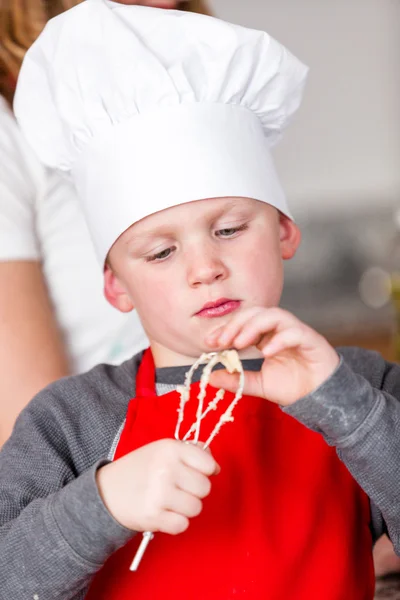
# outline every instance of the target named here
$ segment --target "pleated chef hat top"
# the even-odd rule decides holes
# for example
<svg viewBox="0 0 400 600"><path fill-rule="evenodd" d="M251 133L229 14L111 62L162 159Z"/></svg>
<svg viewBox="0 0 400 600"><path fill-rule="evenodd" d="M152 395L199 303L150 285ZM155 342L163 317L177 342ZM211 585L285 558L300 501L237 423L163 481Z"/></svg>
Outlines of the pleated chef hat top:
<svg viewBox="0 0 400 600"><path fill-rule="evenodd" d="M51 20L26 55L19 78L14 107L18 121L28 141L44 164L70 172L75 183L99 259L102 264L115 240L132 224L150 214L181 203L215 197L247 197L266 202L291 216L272 161L271 150L289 119L299 106L308 69L284 47L266 33L227 23L212 17L186 12L120 4L106 0L87 0Z"/></svg>

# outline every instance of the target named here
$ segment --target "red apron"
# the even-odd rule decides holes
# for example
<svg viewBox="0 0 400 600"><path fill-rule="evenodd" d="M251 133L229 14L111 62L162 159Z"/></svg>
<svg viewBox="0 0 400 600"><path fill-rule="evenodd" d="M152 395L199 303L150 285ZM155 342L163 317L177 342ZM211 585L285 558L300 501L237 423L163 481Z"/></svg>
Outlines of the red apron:
<svg viewBox="0 0 400 600"><path fill-rule="evenodd" d="M205 499L202 514L191 521L187 531L177 537L157 533L147 549L137 572L130 572L129 567L142 536L138 535L109 559L94 579L86 600L158 600L162 598L189 600L221 600L240 598L249 600L369 600L374 596L374 581L369 499L321 436L309 430L267 400L246 396L236 406L233 423L225 424L211 445L212 452L221 467L221 473L214 478L211 494ZM150 350L145 354L137 376L137 397L130 402L125 426L116 451L115 459L155 440L173 436L177 419L178 395L175 391L159 397L155 394L155 368ZM194 422L198 384L192 384L192 398L187 404L183 432ZM217 417L212 411L210 421L205 419L201 437L205 440ZM233 398L227 393L225 405Z"/></svg>

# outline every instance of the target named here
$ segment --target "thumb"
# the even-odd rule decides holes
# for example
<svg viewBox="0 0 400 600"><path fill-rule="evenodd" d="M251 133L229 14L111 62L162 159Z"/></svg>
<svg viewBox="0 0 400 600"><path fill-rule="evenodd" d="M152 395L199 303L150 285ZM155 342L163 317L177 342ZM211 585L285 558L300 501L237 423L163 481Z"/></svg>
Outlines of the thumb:
<svg viewBox="0 0 400 600"><path fill-rule="evenodd" d="M239 386L239 373L230 374L225 370L217 370L212 372L209 383L214 387L224 389L229 392L236 393ZM262 386L261 372L255 372L245 371L244 376L244 386L243 393L247 395L254 396L264 397Z"/></svg>
<svg viewBox="0 0 400 600"><path fill-rule="evenodd" d="M221 388L227 391L231 392L236 393L239 386L239 374L236 373L232 374L229 373L225 370L217 370L212 372L210 377L209 384L217 388Z"/></svg>

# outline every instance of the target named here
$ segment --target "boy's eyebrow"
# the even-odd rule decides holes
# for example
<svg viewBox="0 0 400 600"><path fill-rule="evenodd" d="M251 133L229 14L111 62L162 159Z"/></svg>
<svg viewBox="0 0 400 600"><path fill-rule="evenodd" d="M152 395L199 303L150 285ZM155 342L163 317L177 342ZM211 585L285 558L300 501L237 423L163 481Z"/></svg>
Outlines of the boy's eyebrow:
<svg viewBox="0 0 400 600"><path fill-rule="evenodd" d="M173 233L173 226L170 224L167 225L161 224L152 229L138 233L133 232L125 242L126 245L139 245L156 238L171 237ZM248 213L251 209L251 206L244 204L237 199L233 198L228 200L222 207L216 207L214 211L207 216L212 221L222 217L235 209L237 209L244 213Z"/></svg>
<svg viewBox="0 0 400 600"><path fill-rule="evenodd" d="M254 212L254 206L250 204L240 202L236 199L237 200L233 199L218 210L215 211L210 220L215 221L229 215L229 213L234 213L235 216L242 218L249 217L250 213Z"/></svg>
<svg viewBox="0 0 400 600"><path fill-rule="evenodd" d="M169 237L171 234L171 228L162 225L158 228L138 233L132 232L128 239L124 240L126 245L139 245L156 238Z"/></svg>

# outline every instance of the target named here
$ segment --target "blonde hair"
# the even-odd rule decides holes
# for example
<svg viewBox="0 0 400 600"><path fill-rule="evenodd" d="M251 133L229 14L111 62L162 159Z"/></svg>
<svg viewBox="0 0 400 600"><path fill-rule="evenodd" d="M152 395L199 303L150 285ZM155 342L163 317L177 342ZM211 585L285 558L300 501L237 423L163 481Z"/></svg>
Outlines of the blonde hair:
<svg viewBox="0 0 400 600"><path fill-rule="evenodd" d="M28 49L36 39L49 19L80 3L81 0L0 0L0 92L11 104L20 67L25 54ZM188 0L180 3L180 9L198 13L210 14L204 0Z"/></svg>

